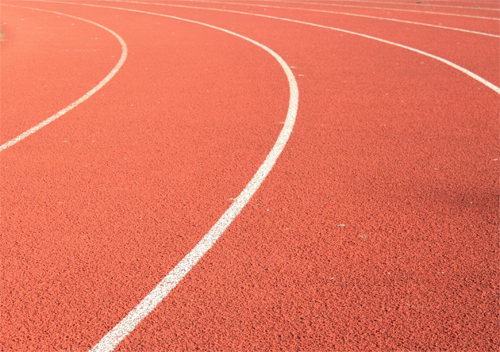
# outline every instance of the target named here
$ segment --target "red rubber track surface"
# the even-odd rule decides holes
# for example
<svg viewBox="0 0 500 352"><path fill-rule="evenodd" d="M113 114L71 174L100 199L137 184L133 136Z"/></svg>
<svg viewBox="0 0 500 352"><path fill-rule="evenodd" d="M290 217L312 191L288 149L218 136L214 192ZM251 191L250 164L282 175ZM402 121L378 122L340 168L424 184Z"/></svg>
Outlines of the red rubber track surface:
<svg viewBox="0 0 500 352"><path fill-rule="evenodd" d="M493 17L498 16L498 11L493 10L500 8L498 1L492 1L488 2L480 1L457 1L453 2L423 1L414 2L404 1L350 1L304 0L298 1L288 1L289 4L305 6L316 8L321 4L329 9L358 9L366 7L370 7L377 11L382 11L385 13L397 14L401 10L429 12L435 12L451 14L461 14L471 16L476 16ZM253 1L257 4L270 4L276 5L288 3L280 0L278 1ZM224 0L229 2L231 0ZM247 3L247 1L241 1Z"/></svg>
<svg viewBox="0 0 500 352"><path fill-rule="evenodd" d="M96 26L79 20L49 13L30 11L19 12L7 7L2 7L2 78L1 82L2 94L1 106L2 110L0 137L1 144L15 137L40 122L43 117L49 117L87 92L111 70L120 55L120 47L115 38ZM106 55L101 54L103 50L107 51Z"/></svg>
<svg viewBox="0 0 500 352"><path fill-rule="evenodd" d="M265 182L218 242L157 308L118 346L118 351L166 351L189 350L232 351L290 350L329 351L405 350L434 351L497 351L500 344L499 307L499 96L491 89L443 63L394 46L340 32L271 19L231 13L150 5L94 1L88 3L145 10L204 22L242 34L273 49L292 67L300 90L299 112L291 139ZM250 180L274 144L286 116L289 96L287 79L277 62L263 50L230 34L173 19L118 10L55 3L2 1L3 5L27 6L70 14L102 24L119 34L128 45L128 59L114 78L95 95L53 123L1 153L1 351L39 351L88 350L134 308L203 237ZM1 142L5 142L63 108L97 84L118 61L121 46L111 34L91 24L58 15L2 5ZM295 19L355 31L414 47L451 61L499 85L499 39L418 26L312 12L178 1L182 5L233 9ZM498 22L455 17L391 12L390 16L498 34ZM477 14L474 10L438 8L442 12ZM475 6L474 1L437 3ZM355 10L379 16L379 10Z"/></svg>
<svg viewBox="0 0 500 352"><path fill-rule="evenodd" d="M485 0L471 1L455 0L457 1L447 0L442 1L438 0L425 0L417 2L399 1L390 0L386 1L385 0L369 1L353 1L349 0L337 1L314 0L309 2L319 3L342 4L356 4L370 6L384 7L389 7L405 9L420 10L436 10L441 7L442 12L453 12L453 7L469 8L471 14L478 13L484 13L483 10L488 9L499 8L499 3L495 0ZM393 6L396 4L402 6ZM442 8L444 7L449 7L446 9ZM473 9L479 9L476 11Z"/></svg>

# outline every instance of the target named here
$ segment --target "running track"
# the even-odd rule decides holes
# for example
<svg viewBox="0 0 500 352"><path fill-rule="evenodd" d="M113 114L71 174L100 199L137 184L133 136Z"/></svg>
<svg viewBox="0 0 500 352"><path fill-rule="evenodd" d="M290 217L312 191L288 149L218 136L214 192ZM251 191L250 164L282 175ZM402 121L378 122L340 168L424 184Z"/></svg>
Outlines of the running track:
<svg viewBox="0 0 500 352"><path fill-rule="evenodd" d="M199 350L222 351L303 350L318 351L498 351L500 345L499 306L499 149L500 19L498 1L424 1L412 5L398 1L246 1L238 3L151 0L146 3L119 1L82 1L73 4L1 0L1 18L1 152L1 351L10 351L162 351ZM240 195L275 149L275 144L284 149L264 181L213 246L156 307L116 344L101 341L182 261L228 210L240 205ZM12 145L6 144L84 96L88 98L50 123Z"/></svg>

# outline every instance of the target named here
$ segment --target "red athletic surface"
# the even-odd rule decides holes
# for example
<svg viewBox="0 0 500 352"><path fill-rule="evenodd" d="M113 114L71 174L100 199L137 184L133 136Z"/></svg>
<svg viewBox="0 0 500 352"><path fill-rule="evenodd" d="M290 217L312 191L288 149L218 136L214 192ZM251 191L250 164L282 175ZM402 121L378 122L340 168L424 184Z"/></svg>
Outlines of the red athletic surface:
<svg viewBox="0 0 500 352"><path fill-rule="evenodd" d="M499 309L499 96L491 89L443 63L400 48L335 31L271 19L229 13L151 5L96 1L92 4L140 9L209 23L249 37L273 49L292 67L299 86L299 114L290 141L263 185L218 242L171 293L116 349L120 351L263 351L286 350L329 351L499 351L500 342ZM87 351L138 304L199 241L247 184L274 144L286 115L289 96L287 79L280 66L267 52L248 42L220 31L168 18L110 9L40 2L2 1L3 5L29 6L74 15L102 24L119 34L128 45L129 55L122 69L102 90L58 120L1 153L1 351ZM116 65L122 49L113 35L89 23L44 12L1 6L1 144L72 103L99 82ZM182 5L232 9L289 18L356 31L416 48L452 61L497 85L500 81L500 42L496 38L393 22L295 10L177 1ZM272 5L317 8L390 17L499 34L498 21L362 9L279 2ZM441 8L434 11L486 16L485 10ZM444 5L499 7L496 2L439 2ZM407 8L399 4L355 3L362 6Z"/></svg>

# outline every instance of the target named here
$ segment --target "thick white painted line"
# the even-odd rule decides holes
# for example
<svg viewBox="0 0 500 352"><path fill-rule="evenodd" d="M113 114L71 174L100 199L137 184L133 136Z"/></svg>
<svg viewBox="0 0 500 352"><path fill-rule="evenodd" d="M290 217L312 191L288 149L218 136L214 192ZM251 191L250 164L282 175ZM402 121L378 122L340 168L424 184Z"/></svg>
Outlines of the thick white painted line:
<svg viewBox="0 0 500 352"><path fill-rule="evenodd" d="M305 11L314 12L327 13L350 16L382 20L424 26L457 31L474 34L493 37L500 38L500 35L493 34L482 32L469 30L458 28L439 25L435 25L426 23L416 22L391 18L374 16L351 13L340 12L316 9L304 8L278 6L268 5L250 4L241 2L234 2L202 0L196 0L196 2L210 3L217 4L225 4L245 6L249 6L265 8L270 8L285 9ZM98 0L101 1L110 1L123 2L118 0ZM142 3L137 1L133 3Z"/></svg>
<svg viewBox="0 0 500 352"><path fill-rule="evenodd" d="M326 3L306 2L298 1L294 4L309 5L331 6L340 7L359 8L366 9L370 9L392 11L407 12L418 13L439 15L460 17L481 19L492 20L500 21L500 18L496 17L489 17L469 15L449 13L416 10L404 9L390 8L367 6L352 5L342 4ZM289 4L289 1L276 0L272 0L272 2L285 3ZM180 1L195 2L200 2L197 0L182 0Z"/></svg>
<svg viewBox="0 0 500 352"><path fill-rule="evenodd" d="M112 34L120 43L122 52L120 58L117 63L104 79L102 80L94 87L84 95L66 107L55 114L14 138L0 146L0 152L10 147L46 126L55 120L59 118L89 98L98 91L113 78L120 69L126 60L128 51L126 43L120 36L110 29L104 26L89 20L74 16L58 12L35 8L20 6L2 4L2 6L7 6L27 9L46 12L77 19L92 24L101 28Z"/></svg>
<svg viewBox="0 0 500 352"><path fill-rule="evenodd" d="M201 240L181 261L132 311L109 332L90 351L94 352L113 351L120 342L156 307L198 262L215 243L244 207L258 189L273 167L276 161L283 150L292 132L297 114L299 94L296 80L291 69L279 55L264 45L249 38L228 30L205 23L168 15L145 11L123 8L87 4L63 2L56 2L59 3L88 6L121 10L165 17L205 26L214 29L230 34L245 40L263 49L276 59L284 71L289 83L290 96L288 110L284 125L272 149L251 180L229 208ZM122 55L123 61L126 56ZM84 100L79 99L78 103ZM71 106L76 106L74 102ZM71 110L66 107L66 111ZM94 89L92 93L98 89Z"/></svg>
<svg viewBox="0 0 500 352"><path fill-rule="evenodd" d="M260 17L280 20L288 22L297 23L336 31L350 34L373 40L391 45L411 51L428 57L439 61L451 67L456 69L488 87L500 95L500 88L476 74L450 61L440 57L415 48L393 42L379 38L364 34L343 29L297 20L261 14L252 13L234 10L233 10L199 7L182 5L177 5L161 3L157 3L139 2L127 0L103 0L106 1L117 1L125 3L137 3L173 7L188 8L213 11L233 13L255 16ZM85 5L88 6L99 6L97 5Z"/></svg>

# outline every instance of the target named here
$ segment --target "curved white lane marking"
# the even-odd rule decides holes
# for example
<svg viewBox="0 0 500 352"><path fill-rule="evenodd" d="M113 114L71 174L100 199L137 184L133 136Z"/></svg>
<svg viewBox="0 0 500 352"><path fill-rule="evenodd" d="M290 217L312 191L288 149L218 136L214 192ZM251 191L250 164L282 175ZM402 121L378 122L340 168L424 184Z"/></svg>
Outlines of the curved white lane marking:
<svg viewBox="0 0 500 352"><path fill-rule="evenodd" d="M442 7L449 8L466 9L479 10L496 11L500 11L500 9L496 8L476 7L460 6L448 5L426 4L422 4L402 2L377 1L371 0L335 0L338 2L346 2L375 3L388 4L408 6L421 7ZM304 3L306 2L301 2Z"/></svg>
<svg viewBox="0 0 500 352"><path fill-rule="evenodd" d="M265 8L270 8L285 9L306 11L313 12L327 13L350 16L382 20L418 25L437 28L457 31L474 34L493 37L500 38L500 35L493 34L482 32L458 28L411 21L397 19L391 18L374 16L359 14L332 11L316 9L303 8L268 5L250 4L242 2L234 2L202 0L196 0L196 2L200 2L214 4L224 4L244 6L249 6ZM97 0L99 1L122 2L126 2L119 0ZM129 3L133 3L144 4L144 2L136 1L125 1Z"/></svg>
<svg viewBox="0 0 500 352"><path fill-rule="evenodd" d="M347 7L356 8L371 9L391 11L409 12L416 13L432 14L437 15L452 16L481 19L492 20L500 21L500 18L469 15L460 14L448 13L429 11L424 11L405 9L389 8L379 7L367 6L351 5L347 5L328 3L329 4L324 3L302 2L298 2L296 3L311 5L322 5L326 6Z"/></svg>
<svg viewBox="0 0 500 352"><path fill-rule="evenodd" d="M89 20L74 16L58 12L35 8L21 6L1 4L4 6L14 7L51 13L76 19L93 24L105 30L113 35L120 43L122 52L120 58L117 63L104 79L102 80L94 87L84 95L66 107L50 117L5 143L0 146L0 152L10 147L46 126L83 102L89 98L98 91L113 78L120 69L126 60L128 51L126 43L120 36L110 29L104 26Z"/></svg>
<svg viewBox="0 0 500 352"><path fill-rule="evenodd" d="M294 4L309 5L331 6L342 7L359 8L366 9L371 9L393 11L408 12L419 13L440 15L449 16L454 16L461 17L482 19L491 20L495 20L500 21L500 18L479 16L459 14L438 12L426 11L413 10L407 9L387 8L381 7L365 6L341 4L325 3L305 2L298 1ZM289 4L291 2L284 0L272 0L272 2L285 3ZM180 0L187 2L200 2L197 0Z"/></svg>
<svg viewBox="0 0 500 352"><path fill-rule="evenodd" d="M269 173L283 150L290 136L294 126L298 108L298 97L299 93L297 83L291 69L279 55L264 45L249 38L228 30L205 23L168 15L131 9L96 5L64 2L64 4L69 4L108 8L160 16L197 24L222 31L250 42L266 51L276 59L286 74L289 83L290 95L288 110L284 125L273 147L263 163L244 189L228 209L201 240L151 292L119 323L94 346L90 351L112 351L139 323L143 319L156 307L198 262L215 243L244 207L258 189ZM80 19L80 18L56 12L30 8L30 9L50 12ZM77 104L73 103L72 107L76 106L84 100L79 99ZM99 89L95 89L91 93L87 98ZM70 111L67 107L64 112ZM55 118L45 124L52 122ZM83 20L92 23L91 21Z"/></svg>
<svg viewBox="0 0 500 352"><path fill-rule="evenodd" d="M261 14L252 13L234 10L220 9L200 7L181 5L176 5L161 3L157 3L141 2L141 4L146 4L162 6L186 8L234 13L266 18L275 19L289 22L302 24L341 32L350 34L362 37L380 42L398 47L426 56L439 61L447 65L456 69L483 84L497 93L500 94L500 88L476 74L448 60L412 47L364 34L343 29L297 20ZM125 0L103 0L106 1L118 1L126 3L131 1ZM85 4L85 6L92 6L103 7L100 5Z"/></svg>
<svg viewBox="0 0 500 352"><path fill-rule="evenodd" d="M269 48L260 43L249 38L231 31L205 23L168 15L131 9L111 7L111 8L140 13L160 16L201 25L230 34L245 40L263 49L276 59L284 71L288 80L290 92L290 96L288 110L284 125L273 147L263 163L244 189L228 209L200 241L138 305L91 349L92 352L112 351L140 323L179 283L217 241L255 193L269 173L283 150L292 132L298 109L298 99L299 93L297 83L291 69L279 55ZM91 5L99 7L105 6Z"/></svg>
<svg viewBox="0 0 500 352"><path fill-rule="evenodd" d="M472 1L462 0L425 0L425 1L430 3L435 2L465 2L470 2ZM498 3L498 0L471 0L475 3Z"/></svg>
<svg viewBox="0 0 500 352"><path fill-rule="evenodd" d="M413 4L416 6L438 6L436 5L432 5L432 2L459 2L456 0L425 0L426 4ZM251 0L257 2L290 2L297 3L302 2L298 0L296 1L282 0ZM498 0L483 0L474 2L478 4L484 3L482 4L488 4L489 7L492 4L498 4ZM390 2L394 4L405 5L413 5L412 3L400 2ZM374 2L375 3L380 1L362 0L352 0L355 1L359 1L363 2L368 3ZM350 0L335 0L329 2L339 2L348 1ZM195 0L177 0L180 1L197 1ZM477 8L468 7L472 9L476 9ZM496 10L499 8L490 8ZM449 7L451 5L444 5ZM322 0L327 1L329 0ZM467 1L462 1L465 2Z"/></svg>
<svg viewBox="0 0 500 352"><path fill-rule="evenodd" d="M289 107L285 124L273 148L262 165L249 183L231 206L195 247L192 251L187 254L181 261L135 308L92 348L90 352L105 352L113 351L120 342L133 331L140 322L171 292L217 241L255 193L271 170L289 138L294 125L298 106L298 89L296 81L290 68L280 56L265 46L251 39L225 29L200 22L168 15L133 9L89 4L77 4L85 6L116 9L134 12L156 15L185 21L202 25L231 34L246 40L262 48L272 55L279 62L286 74L290 85L290 96ZM246 14L304 24L351 34L393 45L436 59L466 74L500 94L500 89L484 79L460 66L440 57L406 46L355 32L294 20L278 17L226 10L217 10L219 11Z"/></svg>

